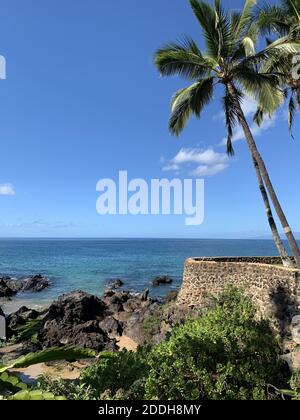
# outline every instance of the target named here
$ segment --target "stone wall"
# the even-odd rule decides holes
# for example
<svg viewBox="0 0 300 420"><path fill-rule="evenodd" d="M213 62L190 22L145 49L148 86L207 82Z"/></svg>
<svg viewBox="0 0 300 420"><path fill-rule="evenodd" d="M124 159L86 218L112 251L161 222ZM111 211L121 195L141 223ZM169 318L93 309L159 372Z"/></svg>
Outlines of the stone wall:
<svg viewBox="0 0 300 420"><path fill-rule="evenodd" d="M183 283L177 300L179 304L186 304L192 306L204 305L207 301L208 297L212 295L216 295L229 285L239 287L244 290L245 294L252 298L259 309L260 313L263 317L276 317L282 330L284 328L284 324L300 311L300 270L282 267L280 258L268 257L244 258L193 258L186 260L184 271Z"/></svg>

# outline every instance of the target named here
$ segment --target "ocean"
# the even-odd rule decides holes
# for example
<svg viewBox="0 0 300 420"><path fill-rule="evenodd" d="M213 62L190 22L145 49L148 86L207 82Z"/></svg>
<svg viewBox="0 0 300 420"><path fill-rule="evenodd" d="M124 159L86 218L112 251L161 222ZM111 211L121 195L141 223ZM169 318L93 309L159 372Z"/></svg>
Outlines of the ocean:
<svg viewBox="0 0 300 420"><path fill-rule="evenodd" d="M108 279L119 278L124 281L126 290L142 291L149 287L152 279L159 275L168 275L174 279L172 286L164 286L151 289L151 296L164 296L170 289L179 287L181 283L184 262L186 258L200 256L273 256L278 255L272 240L220 240L188 239L0 239L0 275L6 275L16 278L25 278L35 274L43 274L51 280L51 287L37 294L29 293L21 293L10 302L6 302L3 306L6 311L10 312L24 304L31 307L42 307L48 304L60 295L70 291L79 289L100 296Z"/></svg>

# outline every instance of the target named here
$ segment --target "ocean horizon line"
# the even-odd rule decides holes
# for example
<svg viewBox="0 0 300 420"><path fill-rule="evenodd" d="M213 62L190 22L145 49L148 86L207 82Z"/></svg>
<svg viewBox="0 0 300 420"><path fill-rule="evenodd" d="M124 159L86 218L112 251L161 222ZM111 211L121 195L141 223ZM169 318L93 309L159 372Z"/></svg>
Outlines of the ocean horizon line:
<svg viewBox="0 0 300 420"><path fill-rule="evenodd" d="M256 240L263 241L272 241L272 237L210 237L197 238L189 237L112 237L94 237L90 236L62 237L51 237L46 236L40 237L33 236L27 237L17 236L15 237L0 237L0 240L187 240L191 241L193 240L197 241L202 240L209 240L214 241L223 240L221 241L230 240L239 240L237 241L245 240L250 241L248 240L258 241ZM298 236L296 239L299 240Z"/></svg>

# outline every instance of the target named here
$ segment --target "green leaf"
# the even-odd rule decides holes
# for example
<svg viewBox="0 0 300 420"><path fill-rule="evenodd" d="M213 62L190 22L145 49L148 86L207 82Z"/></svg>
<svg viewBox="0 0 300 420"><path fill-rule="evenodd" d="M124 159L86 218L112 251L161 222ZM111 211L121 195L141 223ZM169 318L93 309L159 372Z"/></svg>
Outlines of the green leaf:
<svg viewBox="0 0 300 420"><path fill-rule="evenodd" d="M255 45L253 41L250 37L245 37L242 42L244 46L246 56L254 55L255 53Z"/></svg>
<svg viewBox="0 0 300 420"><path fill-rule="evenodd" d="M251 19L251 13L253 9L257 2L257 0L246 0L244 6L236 31L237 35L239 35Z"/></svg>
<svg viewBox="0 0 300 420"><path fill-rule="evenodd" d="M94 350L81 348L77 348L72 346L67 347L55 348L46 349L35 353L31 353L27 355L22 356L13 362L8 366L2 367L0 369L0 373L4 372L9 369L23 368L31 365L53 361L64 360L76 360L86 358L94 358L97 354Z"/></svg>
<svg viewBox="0 0 300 420"><path fill-rule="evenodd" d="M58 397L54 396L54 394L50 392L46 392L41 390L24 390L19 392L8 398L10 400L65 400L65 398L63 397Z"/></svg>
<svg viewBox="0 0 300 420"><path fill-rule="evenodd" d="M155 54L155 63L158 69L163 76L169 76L176 75L183 76L191 80L199 78L209 74L213 69L212 65L213 63L211 59L207 59L203 57L195 42L191 38L187 38L180 43L170 43L157 50Z"/></svg>
<svg viewBox="0 0 300 420"><path fill-rule="evenodd" d="M182 89L175 94L172 101L172 115L169 124L169 128L172 134L179 135L185 126L186 123L190 116L193 114L199 117L205 105L209 103L212 98L213 94L213 78L207 78L209 79L204 79L186 88Z"/></svg>
<svg viewBox="0 0 300 420"><path fill-rule="evenodd" d="M206 43L208 54L215 59L217 59L219 54L219 35L218 31L216 27L216 12L214 8L208 4L202 1L200 2L197 0L190 0L190 4L195 15L201 25Z"/></svg>
<svg viewBox="0 0 300 420"><path fill-rule="evenodd" d="M0 375L0 390L2 391L6 391L17 392L20 390L27 389L27 385L20 380L17 376L11 375L7 372L5 372Z"/></svg>

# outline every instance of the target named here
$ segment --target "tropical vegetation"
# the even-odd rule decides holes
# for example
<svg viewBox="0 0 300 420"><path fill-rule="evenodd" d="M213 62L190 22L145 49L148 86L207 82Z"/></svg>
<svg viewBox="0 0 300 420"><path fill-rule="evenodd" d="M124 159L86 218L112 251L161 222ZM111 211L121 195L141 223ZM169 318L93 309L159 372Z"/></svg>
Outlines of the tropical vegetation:
<svg viewBox="0 0 300 420"><path fill-rule="evenodd" d="M257 8L255 20L261 33L266 36L266 45L270 44L274 38L287 36L299 40L300 38L300 0L282 0L279 5L271 5L265 4ZM299 59L292 54L288 57L282 57L282 60L268 61L264 66L265 71L277 72L282 74L282 88L288 103L288 125L292 136L292 128L297 107L300 111L300 75L292 69L291 63L297 64ZM257 124L261 124L261 120L264 116L264 110L259 108L256 117Z"/></svg>
<svg viewBox="0 0 300 420"><path fill-rule="evenodd" d="M84 399L113 400L141 400L145 399L166 400L215 400L260 399L277 398L277 394L269 392L268 384L272 384L275 390L286 387L287 381L279 357L280 349L267 322L256 319L256 307L236 289L228 289L216 299L203 315L194 320L188 320L185 324L175 327L165 341L155 346L142 346L135 352L124 351L116 353L106 353L95 363L83 371L79 380L71 384L62 380L51 380L47 377L41 378L39 386L42 390L73 399L82 398L84 390Z"/></svg>

